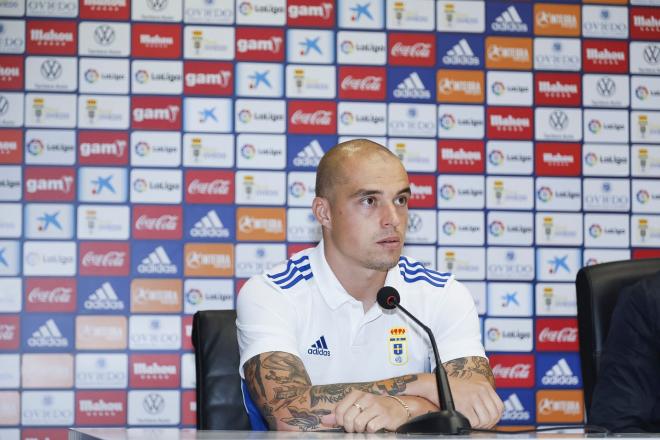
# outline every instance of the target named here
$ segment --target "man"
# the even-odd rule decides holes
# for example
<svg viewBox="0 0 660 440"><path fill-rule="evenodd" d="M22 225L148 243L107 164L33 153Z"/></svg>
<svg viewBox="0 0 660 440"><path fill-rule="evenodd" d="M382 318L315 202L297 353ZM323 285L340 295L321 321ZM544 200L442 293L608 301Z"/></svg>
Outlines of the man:
<svg viewBox="0 0 660 440"><path fill-rule="evenodd" d="M621 291L614 311L600 363L600 370L593 396L589 423L605 427L615 432L660 432L660 271Z"/></svg>
<svg viewBox="0 0 660 440"><path fill-rule="evenodd" d="M398 158L383 146L361 138L334 146L322 159L317 170L316 193L311 209L322 228L322 241L317 247L297 253L285 264L264 275L251 278L238 295L237 306L238 339L241 352L241 372L251 397L272 430L319 430L341 427L348 432L374 432L382 429L393 430L411 418L437 409L438 399L434 375L429 373L435 365L427 336L398 310L384 311L376 304L377 291L385 285L394 287L401 293L401 303L433 329L444 364L449 376L457 409L467 417L473 427L491 427L499 420L504 406L494 390L494 380L483 350L474 302L466 288L448 274L428 270L412 259L401 256L408 217L408 203L411 193L407 174Z"/></svg>

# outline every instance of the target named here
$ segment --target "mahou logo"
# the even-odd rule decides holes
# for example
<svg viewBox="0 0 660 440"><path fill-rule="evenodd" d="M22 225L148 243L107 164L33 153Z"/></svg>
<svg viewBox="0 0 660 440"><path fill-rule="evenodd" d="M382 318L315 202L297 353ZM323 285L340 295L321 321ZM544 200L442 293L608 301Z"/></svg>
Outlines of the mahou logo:
<svg viewBox="0 0 660 440"><path fill-rule="evenodd" d="M47 278L45 279L33 278L26 279L25 296L25 310L29 312L75 312L77 289L75 278Z"/></svg>
<svg viewBox="0 0 660 440"><path fill-rule="evenodd" d="M339 68L339 99L346 99L377 100L385 100L386 96L386 69L383 67L349 67L343 66Z"/></svg>
<svg viewBox="0 0 660 440"><path fill-rule="evenodd" d="M536 323L536 334L537 338L536 348L540 351L579 351L578 337L577 320L573 318L569 319L538 319Z"/></svg>
<svg viewBox="0 0 660 440"><path fill-rule="evenodd" d="M182 206L155 206L135 205L133 208L133 220L132 237L138 239L169 239L176 240L182 238Z"/></svg>
<svg viewBox="0 0 660 440"><path fill-rule="evenodd" d="M75 55L77 48L77 22L73 21L27 21L27 53L32 54L59 55Z"/></svg>
<svg viewBox="0 0 660 440"><path fill-rule="evenodd" d="M76 391L76 424L83 426L122 426L126 424L127 404L126 391Z"/></svg>
<svg viewBox="0 0 660 440"><path fill-rule="evenodd" d="M334 26L335 20L335 11L334 2L329 0L289 0L287 3L287 25L291 27L302 27L325 28L330 28Z"/></svg>
<svg viewBox="0 0 660 440"><path fill-rule="evenodd" d="M233 67L232 63L220 62L190 61L184 62L184 94L189 95L204 95L227 96L233 94Z"/></svg>
<svg viewBox="0 0 660 440"><path fill-rule="evenodd" d="M129 0L80 0L80 17L83 19L87 19L120 20L129 20L130 18Z"/></svg>
<svg viewBox="0 0 660 440"><path fill-rule="evenodd" d="M530 388L534 386L535 370L535 360L533 355L491 355L489 358L491 367L497 386L502 387Z"/></svg>
<svg viewBox="0 0 660 440"><path fill-rule="evenodd" d="M588 72L623 73L628 73L628 43L625 41L601 40L595 40L585 39L582 44L583 56L583 71Z"/></svg>
<svg viewBox="0 0 660 440"><path fill-rule="evenodd" d="M437 203L436 194L436 178L432 175L424 175L417 174L409 176L410 180L410 186L412 194L408 205L412 208L430 208L435 207Z"/></svg>
<svg viewBox="0 0 660 440"><path fill-rule="evenodd" d="M185 177L185 199L187 203L231 204L234 200L234 173L230 171L216 171L194 170L187 170Z"/></svg>
<svg viewBox="0 0 660 440"><path fill-rule="evenodd" d="M27 167L24 169L25 177L24 200L29 201L73 201L75 197L76 186L75 183L75 169L66 167Z"/></svg>
<svg viewBox="0 0 660 440"><path fill-rule="evenodd" d="M435 66L436 60L436 42L434 34L389 33L388 40L389 64L393 65L408 66L426 66L430 67Z"/></svg>
<svg viewBox="0 0 660 440"><path fill-rule="evenodd" d="M87 165L128 165L129 150L128 146L129 144L128 133L124 131L79 131L78 136L78 160L80 164Z"/></svg>
<svg viewBox="0 0 660 440"><path fill-rule="evenodd" d="M181 25L147 24L134 23L132 26L132 44L131 49L133 57L142 58L181 58Z"/></svg>
<svg viewBox="0 0 660 440"><path fill-rule="evenodd" d="M284 60L284 30L280 28L236 27L236 59L239 61L263 61L280 62Z"/></svg>
<svg viewBox="0 0 660 440"><path fill-rule="evenodd" d="M581 106L581 78L579 74L545 73L537 72L535 75L535 102L537 105L550 106Z"/></svg>
<svg viewBox="0 0 660 440"><path fill-rule="evenodd" d="M542 143L540 142L535 144L535 166L536 174L540 176L579 176L581 173L581 145L577 143Z"/></svg>
<svg viewBox="0 0 660 440"><path fill-rule="evenodd" d="M22 130L7 129L9 130L0 130L0 164L21 164L23 159L22 155L23 151L23 134Z"/></svg>
<svg viewBox="0 0 660 440"><path fill-rule="evenodd" d="M527 140L531 140L533 135L533 112L532 108L516 107L489 107L487 111L487 135L490 139Z"/></svg>
<svg viewBox="0 0 660 440"><path fill-rule="evenodd" d="M0 84L3 90L18 90L23 88L23 79L24 78L23 67L24 59L20 56L3 56L0 60Z"/></svg>
<svg viewBox="0 0 660 440"><path fill-rule="evenodd" d="M288 104L288 132L296 134L335 134L337 129L336 112L336 103L325 101L290 101Z"/></svg>
<svg viewBox="0 0 660 440"><path fill-rule="evenodd" d="M651 40L660 40L660 10L657 8L643 8L631 8L630 11L630 33L632 39Z"/></svg>
<svg viewBox="0 0 660 440"><path fill-rule="evenodd" d="M182 125L181 108L181 97L155 97L133 96L131 99L131 106L132 128L138 129L170 130L175 131L180 130Z"/></svg>
<svg viewBox="0 0 660 440"><path fill-rule="evenodd" d="M81 242L79 252L80 257L79 268L79 274L85 276L89 275L96 276L128 276L130 271L129 251L129 247L128 243L111 243L105 242L101 243L89 242Z"/></svg>
<svg viewBox="0 0 660 440"><path fill-rule="evenodd" d="M129 387L134 388L175 388L179 386L180 382L180 370L179 372L180 359L179 355L174 354L162 355L151 355L135 354L130 357L129 365L130 371Z"/></svg>
<svg viewBox="0 0 660 440"><path fill-rule="evenodd" d="M446 140L442 140L438 142L438 171L441 173L483 173L484 169L484 145L482 141L468 141Z"/></svg>

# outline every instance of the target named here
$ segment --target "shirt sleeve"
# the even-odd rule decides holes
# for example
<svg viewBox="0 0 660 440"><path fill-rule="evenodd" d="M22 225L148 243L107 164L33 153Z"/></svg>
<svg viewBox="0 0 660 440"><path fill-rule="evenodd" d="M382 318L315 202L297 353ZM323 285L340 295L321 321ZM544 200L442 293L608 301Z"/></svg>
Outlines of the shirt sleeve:
<svg viewBox="0 0 660 440"><path fill-rule="evenodd" d="M244 285L237 298L237 332L240 354L240 362L239 371L242 378L244 378L243 365L251 358L262 353L276 351L291 353L299 357L296 334L296 310L283 293L264 280L262 276L255 276Z"/></svg>
<svg viewBox="0 0 660 440"><path fill-rule="evenodd" d="M456 280L452 277L445 286L445 290L434 303L432 312L431 328L435 336L441 361L443 363L459 358L476 356L486 358L481 338L481 334L478 315L473 298L466 286ZM431 351L431 359L432 369L436 368L434 358Z"/></svg>
<svg viewBox="0 0 660 440"><path fill-rule="evenodd" d="M626 432L654 431L657 427L648 426L657 421L653 419L653 410L656 405L657 394L660 389L660 348L658 342L658 311L660 304L660 274L654 284L641 283L622 291L613 314L605 346L600 363L600 370L593 396L589 422L605 427L613 431Z"/></svg>

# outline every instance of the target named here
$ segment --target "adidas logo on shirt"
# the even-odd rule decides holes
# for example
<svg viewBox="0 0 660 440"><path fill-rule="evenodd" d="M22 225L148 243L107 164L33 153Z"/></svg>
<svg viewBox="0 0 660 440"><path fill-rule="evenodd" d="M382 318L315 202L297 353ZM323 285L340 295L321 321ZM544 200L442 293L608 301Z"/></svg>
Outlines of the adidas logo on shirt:
<svg viewBox="0 0 660 440"><path fill-rule="evenodd" d="M86 309L101 310L124 310L124 303L118 297L112 286L109 282L104 282L98 289L89 295L88 299L84 301L84 306Z"/></svg>
<svg viewBox="0 0 660 440"><path fill-rule="evenodd" d="M324 154L324 152L319 142L315 139L302 149L293 160L293 165L299 167L317 167L320 161Z"/></svg>
<svg viewBox="0 0 660 440"><path fill-rule="evenodd" d="M331 354L326 342L324 336L321 336L316 342L312 344L307 353L309 354L323 356L330 356Z"/></svg>
<svg viewBox="0 0 660 440"><path fill-rule="evenodd" d="M407 99L431 99L431 92L425 87L417 72L412 72L409 76L399 83L396 89L394 89L393 94L394 98Z"/></svg>
<svg viewBox="0 0 660 440"><path fill-rule="evenodd" d="M517 394L513 393L503 402L505 408L502 420L512 421L513 420L517 420L521 421L530 420L530 416L529 412L525 410Z"/></svg>
<svg viewBox="0 0 660 440"><path fill-rule="evenodd" d="M194 224L190 231L190 236L195 237L204 238L208 237L219 238L229 238L229 230L225 228L221 220L215 210L210 210L207 214Z"/></svg>
<svg viewBox="0 0 660 440"><path fill-rule="evenodd" d="M51 348L56 347L68 347L69 344L67 339L62 334L56 324L52 319L48 319L45 323L38 328L27 341L28 346L33 347L47 347Z"/></svg>
<svg viewBox="0 0 660 440"><path fill-rule="evenodd" d="M144 274L151 274L155 273L160 274L176 274L178 268L172 262L162 246L158 246L155 250L150 253L146 258L144 258L137 268L138 272Z"/></svg>
<svg viewBox="0 0 660 440"><path fill-rule="evenodd" d="M556 364L547 371L541 381L543 385L577 385L579 381L578 377L573 372L565 358L561 358Z"/></svg>
<svg viewBox="0 0 660 440"><path fill-rule="evenodd" d="M472 50L466 39L462 38L458 43L454 45L452 49L449 49L442 59L443 63L448 64L468 66L479 66L479 59Z"/></svg>
<svg viewBox="0 0 660 440"><path fill-rule="evenodd" d="M496 18L491 25L492 30L502 32L528 32L528 25L523 21L515 7L516 6L511 5Z"/></svg>

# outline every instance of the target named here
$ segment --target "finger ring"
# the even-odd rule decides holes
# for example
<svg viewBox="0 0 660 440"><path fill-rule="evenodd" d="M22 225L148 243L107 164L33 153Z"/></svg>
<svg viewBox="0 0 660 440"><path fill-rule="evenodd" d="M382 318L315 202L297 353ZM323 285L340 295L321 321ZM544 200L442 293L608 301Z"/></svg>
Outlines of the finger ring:
<svg viewBox="0 0 660 440"><path fill-rule="evenodd" d="M362 411L363 413L364 409L361 405L356 402L352 404L354 407L358 408L361 413Z"/></svg>

